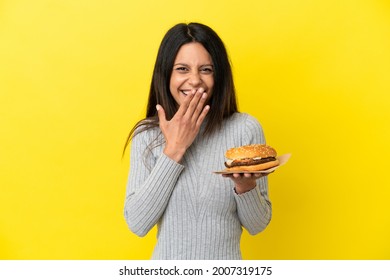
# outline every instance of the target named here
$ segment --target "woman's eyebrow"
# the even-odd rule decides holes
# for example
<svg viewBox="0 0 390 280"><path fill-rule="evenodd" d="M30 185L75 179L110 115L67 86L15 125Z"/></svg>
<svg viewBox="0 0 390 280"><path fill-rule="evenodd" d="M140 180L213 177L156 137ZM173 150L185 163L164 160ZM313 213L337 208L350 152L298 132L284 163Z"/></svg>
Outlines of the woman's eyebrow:
<svg viewBox="0 0 390 280"><path fill-rule="evenodd" d="M178 62L180 63L175 63L174 66L180 65L189 67L191 66L185 63L182 63ZM213 64L204 64L202 65L198 66L201 67L209 66L213 67Z"/></svg>

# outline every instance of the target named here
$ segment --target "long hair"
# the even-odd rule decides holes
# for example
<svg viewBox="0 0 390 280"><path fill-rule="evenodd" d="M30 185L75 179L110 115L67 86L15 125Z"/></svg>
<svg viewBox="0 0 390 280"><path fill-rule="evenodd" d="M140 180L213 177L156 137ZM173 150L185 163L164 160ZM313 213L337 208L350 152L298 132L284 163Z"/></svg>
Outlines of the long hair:
<svg viewBox="0 0 390 280"><path fill-rule="evenodd" d="M220 128L223 120L238 111L232 72L228 55L224 44L216 32L206 25L198 23L181 23L172 27L165 35L160 45L157 56L154 68L150 89L146 113L146 117L135 124L135 126L131 129L124 147L124 153L132 138L137 134L143 131L159 126L158 114L155 105L159 104L164 108L168 121L172 118L177 110L177 105L170 91L169 86L174 63L177 54L182 45L193 42L201 43L210 55L213 63L214 71L214 85L212 94L209 103L210 107L204 132L205 137Z"/></svg>

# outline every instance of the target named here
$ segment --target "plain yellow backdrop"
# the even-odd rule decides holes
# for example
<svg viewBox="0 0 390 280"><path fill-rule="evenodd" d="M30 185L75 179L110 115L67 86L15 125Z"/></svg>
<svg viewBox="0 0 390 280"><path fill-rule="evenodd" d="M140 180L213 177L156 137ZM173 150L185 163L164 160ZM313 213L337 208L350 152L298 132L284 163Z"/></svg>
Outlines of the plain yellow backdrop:
<svg viewBox="0 0 390 280"><path fill-rule="evenodd" d="M144 114L152 70L158 46L167 29L179 22L199 21L214 28L226 44L233 66L240 110L252 114L262 123L268 143L277 148L280 154L292 152L289 163L270 175L270 195L273 205L273 218L268 228L257 236L251 236L245 232L241 241L244 259L390 259L390 178L388 168L390 133L390 3L385 0L305 0L199 1L67 0L2 0L0 8L0 259L149 259L155 242L155 229L142 239L128 231L123 215L124 194L129 164L128 152L121 158L122 149L129 130Z"/></svg>

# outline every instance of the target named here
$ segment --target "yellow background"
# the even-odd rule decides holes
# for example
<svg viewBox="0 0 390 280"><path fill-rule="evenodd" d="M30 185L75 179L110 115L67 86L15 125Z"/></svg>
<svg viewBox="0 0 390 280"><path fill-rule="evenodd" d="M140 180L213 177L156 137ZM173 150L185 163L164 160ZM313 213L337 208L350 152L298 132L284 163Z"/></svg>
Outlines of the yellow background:
<svg viewBox="0 0 390 280"><path fill-rule="evenodd" d="M270 176L270 194L273 204L273 218L267 230L254 237L244 232L242 247L244 259L390 259L390 179L387 160L390 156L390 3L385 0L304 0L200 1L64 0L2 0L0 7L0 259L149 259L155 240L155 229L144 238L137 237L128 230L122 214L128 167L128 153L121 159L122 148L128 132L132 126L144 113L152 70L158 46L166 30L178 22L200 21L213 27L225 42L232 60L240 109L257 117L264 127L268 143L276 147L280 154L291 152L292 156L288 164Z"/></svg>

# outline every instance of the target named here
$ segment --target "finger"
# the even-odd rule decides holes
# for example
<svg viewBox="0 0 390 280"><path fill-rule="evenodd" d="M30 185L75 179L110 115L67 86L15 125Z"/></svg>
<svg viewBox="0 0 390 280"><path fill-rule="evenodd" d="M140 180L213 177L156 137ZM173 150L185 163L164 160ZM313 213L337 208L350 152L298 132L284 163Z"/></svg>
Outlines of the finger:
<svg viewBox="0 0 390 280"><path fill-rule="evenodd" d="M165 111L161 105L157 104L156 107L157 112L159 120L160 125L164 125L166 121L166 118Z"/></svg>
<svg viewBox="0 0 390 280"><path fill-rule="evenodd" d="M199 127L200 127L204 120L210 109L210 107L211 106L207 105L203 108L201 115L198 118L196 122L196 126Z"/></svg>
<svg viewBox="0 0 390 280"><path fill-rule="evenodd" d="M184 116L186 113L191 102L195 95L195 91L193 91L187 95L184 99L177 112L178 115L180 116Z"/></svg>
<svg viewBox="0 0 390 280"><path fill-rule="evenodd" d="M244 173L244 177L248 178L252 177L252 174L250 173Z"/></svg>
<svg viewBox="0 0 390 280"><path fill-rule="evenodd" d="M208 94L204 92L201 97L198 103L192 116L193 121L197 121L197 120L202 114L205 107L205 105L207 98Z"/></svg>
<svg viewBox="0 0 390 280"><path fill-rule="evenodd" d="M194 113L198 106L200 101L202 98L204 90L203 88L199 88L194 95L188 106L187 110L185 114L189 119L193 117ZM203 109L203 106L202 106L200 110Z"/></svg>

